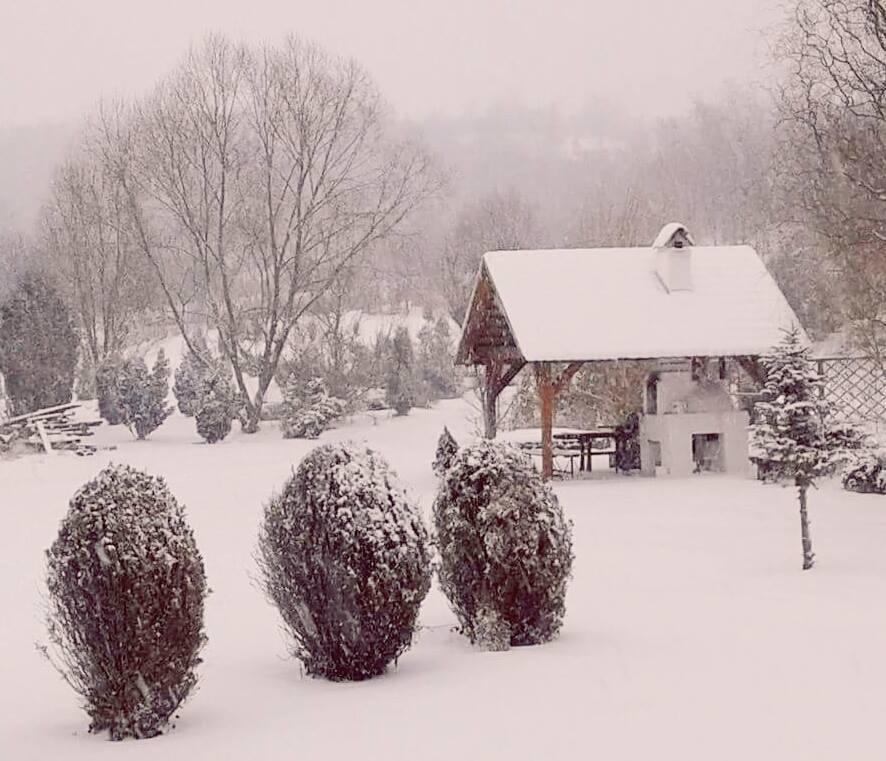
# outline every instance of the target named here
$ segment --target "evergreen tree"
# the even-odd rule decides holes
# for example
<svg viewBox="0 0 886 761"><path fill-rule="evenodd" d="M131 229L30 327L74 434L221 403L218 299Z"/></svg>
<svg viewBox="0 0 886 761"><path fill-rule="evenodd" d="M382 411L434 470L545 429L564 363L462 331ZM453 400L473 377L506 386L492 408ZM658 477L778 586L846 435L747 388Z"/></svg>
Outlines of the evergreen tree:
<svg viewBox="0 0 886 761"><path fill-rule="evenodd" d="M446 426L443 430L438 440L435 458L432 467L434 472L438 477L442 477L453 462L456 455L459 449L458 444Z"/></svg>
<svg viewBox="0 0 886 761"><path fill-rule="evenodd" d="M11 414L16 415L66 403L71 401L77 362L78 341L66 306L53 288L39 275L31 273L22 277L17 286L0 308L0 371L4 376Z"/></svg>
<svg viewBox="0 0 886 761"><path fill-rule="evenodd" d="M336 419L343 416L346 406L344 401L330 395L322 379L316 377L304 385L296 378L292 378L284 389L284 400L281 423L284 438L303 438L316 439Z"/></svg>
<svg viewBox="0 0 886 761"><path fill-rule="evenodd" d="M823 395L823 382L810 359L808 347L802 345L798 329L792 329L769 356L762 360L767 375L762 400L755 407L757 421L751 428L752 453L767 480L790 482L797 487L800 510L803 570L811 568L814 562L807 509L808 490L818 479L832 474L849 455L849 451L863 447L865 443L861 434L850 426L833 420L830 407Z"/></svg>
<svg viewBox="0 0 886 761"><path fill-rule="evenodd" d="M198 410L202 383L213 371L207 359L209 355L209 350L204 340L198 338L195 343L195 348L199 355L189 350L176 370L174 376L173 392L176 398L179 411L188 418L196 415Z"/></svg>
<svg viewBox="0 0 886 761"><path fill-rule="evenodd" d="M419 363L421 378L430 399L454 398L458 392L458 381L455 366L454 345L448 320L442 315L435 320L429 316L425 321L418 335L419 355Z"/></svg>
<svg viewBox="0 0 886 761"><path fill-rule="evenodd" d="M140 440L144 439L161 425L172 412L166 401L169 391L169 364L162 349L158 353L153 369L149 372L143 358L134 358L125 360L121 368L118 387L119 406L121 411L122 421Z"/></svg>
<svg viewBox="0 0 886 761"><path fill-rule="evenodd" d="M236 402L234 390L230 381L230 372L218 363L214 371L201 379L195 415L198 434L210 444L223 440L230 432L238 407Z"/></svg>
<svg viewBox="0 0 886 761"><path fill-rule="evenodd" d="M406 415L415 404L416 400L415 365L412 341L406 326L401 326L396 332L390 343L386 381L386 401L389 406L394 409L397 415Z"/></svg>
<svg viewBox="0 0 886 761"><path fill-rule="evenodd" d="M116 355L112 355L104 358L96 369L95 379L99 413L102 418L110 425L120 425L123 421L123 415L119 401L119 385L123 362L122 358Z"/></svg>

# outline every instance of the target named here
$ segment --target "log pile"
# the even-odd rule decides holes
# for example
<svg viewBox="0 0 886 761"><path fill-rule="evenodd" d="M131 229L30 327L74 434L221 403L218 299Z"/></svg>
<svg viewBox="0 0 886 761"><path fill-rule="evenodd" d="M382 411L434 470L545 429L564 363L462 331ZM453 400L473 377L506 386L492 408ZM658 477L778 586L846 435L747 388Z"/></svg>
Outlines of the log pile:
<svg viewBox="0 0 886 761"><path fill-rule="evenodd" d="M72 451L79 456L92 455L98 448L82 440L93 435L93 429L101 425L101 420L80 421L75 419L75 415L81 404L73 402L6 419L0 418L0 454L16 451L40 451L50 453L57 451Z"/></svg>

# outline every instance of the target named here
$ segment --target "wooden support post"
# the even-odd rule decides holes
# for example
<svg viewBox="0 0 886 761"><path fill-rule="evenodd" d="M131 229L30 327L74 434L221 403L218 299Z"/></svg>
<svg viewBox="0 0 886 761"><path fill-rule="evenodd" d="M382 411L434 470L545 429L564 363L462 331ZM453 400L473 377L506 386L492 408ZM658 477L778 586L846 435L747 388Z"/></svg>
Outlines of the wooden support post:
<svg viewBox="0 0 886 761"><path fill-rule="evenodd" d="M551 375L551 368L550 363L544 362L535 365L537 388L540 404L542 457L542 476L545 481L553 477L553 443L552 436L555 395L555 390Z"/></svg>
<svg viewBox="0 0 886 761"><path fill-rule="evenodd" d="M484 366L483 390L482 398L484 425L484 438L493 439L497 436L497 401L500 394L512 381L525 365L524 361L513 362L508 366L498 362L491 361Z"/></svg>
<svg viewBox="0 0 886 761"><path fill-rule="evenodd" d="M553 420L557 397L562 390L566 388L583 363L579 362L572 362L554 378L551 362L535 363L537 390L540 402L542 458L542 476L544 480L550 480L553 475Z"/></svg>

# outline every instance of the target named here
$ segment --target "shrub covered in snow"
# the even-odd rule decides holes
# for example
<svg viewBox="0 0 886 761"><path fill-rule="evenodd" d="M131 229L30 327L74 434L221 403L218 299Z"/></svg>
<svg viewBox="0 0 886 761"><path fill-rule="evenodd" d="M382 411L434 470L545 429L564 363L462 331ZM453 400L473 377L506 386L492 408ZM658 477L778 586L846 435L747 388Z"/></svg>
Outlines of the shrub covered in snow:
<svg viewBox="0 0 886 761"><path fill-rule="evenodd" d="M294 652L309 674L335 680L360 680L381 674L411 644L419 608L430 586L430 551L426 532L416 509L409 501L386 462L372 451L349 443L318 447L309 454L283 488L267 505L259 539L259 561L265 592L279 610L294 643Z"/></svg>
<svg viewBox="0 0 886 761"><path fill-rule="evenodd" d="M314 378L304 386L296 379L292 379L284 389L284 402L282 411L281 426L284 438L301 438L316 439L334 421L343 415L346 405L343 400L330 396L322 379Z"/></svg>
<svg viewBox="0 0 886 761"><path fill-rule="evenodd" d="M172 408L167 405L169 368L164 352L160 350L152 370L148 371L146 364L141 358L132 358L124 361L119 372L117 387L118 402L122 420L136 435L138 439L144 439L161 425L172 412Z"/></svg>
<svg viewBox="0 0 886 761"><path fill-rule="evenodd" d="M111 739L151 737L160 733L196 683L195 667L200 663L198 653L204 643L203 606L207 590L202 559L181 507L162 480L125 466L110 466L74 494L56 540L48 551L49 635L53 648L43 651L83 700L91 719L90 732L109 732Z"/></svg>
<svg viewBox="0 0 886 761"><path fill-rule="evenodd" d="M872 449L865 449L857 452L853 452L849 458L841 477L842 485L846 490L863 493L869 493L886 494L886 453Z"/></svg>
<svg viewBox="0 0 886 761"><path fill-rule="evenodd" d="M117 425L123 423L123 413L120 407L119 392L119 382L123 361L120 356L107 356L98 366L95 373L96 393L100 416L110 425Z"/></svg>
<svg viewBox="0 0 886 761"><path fill-rule="evenodd" d="M226 371L219 367L216 371L204 377L200 383L195 415L197 431L200 436L210 444L223 440L231 432L232 422L236 415L238 405L234 391Z"/></svg>
<svg viewBox="0 0 886 761"><path fill-rule="evenodd" d="M459 450L442 480L434 506L434 517L441 562L439 572L440 584L461 624L462 631L473 642L491 649L505 649L512 645L527 645L547 642L558 634L565 611L565 595L572 564L571 525L565 518L555 495L539 476L527 456L511 446L485 441Z"/></svg>
<svg viewBox="0 0 886 761"><path fill-rule="evenodd" d="M10 415L16 415L71 402L77 362L78 342L68 310L58 294L43 277L35 274L26 274L19 281L7 300L0 305L0 372L4 377Z"/></svg>
<svg viewBox="0 0 886 761"><path fill-rule="evenodd" d="M417 401L417 393L416 372L413 347L411 338L407 328L403 326L398 329L389 343L385 380L386 401L389 407L393 409L397 415L407 415Z"/></svg>
<svg viewBox="0 0 886 761"><path fill-rule="evenodd" d="M188 351L175 371L174 378L173 390L180 413L188 417L196 416L198 410L202 383L211 372L206 361L195 355L192 351ZM196 349L203 352L205 357L208 353L208 350L204 342L197 342Z"/></svg>
<svg viewBox="0 0 886 761"><path fill-rule="evenodd" d="M434 472L438 477L442 477L453 462L458 451L458 444L446 426L443 430L438 440L435 457L432 467Z"/></svg>

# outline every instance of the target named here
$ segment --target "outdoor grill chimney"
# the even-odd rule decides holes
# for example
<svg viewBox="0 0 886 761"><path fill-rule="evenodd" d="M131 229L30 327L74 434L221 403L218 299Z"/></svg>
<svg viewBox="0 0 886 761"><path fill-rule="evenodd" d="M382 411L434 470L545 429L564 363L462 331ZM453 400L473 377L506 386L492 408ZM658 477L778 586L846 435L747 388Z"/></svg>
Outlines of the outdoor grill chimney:
<svg viewBox="0 0 886 761"><path fill-rule="evenodd" d="M693 241L685 226L679 223L670 223L665 225L653 243L656 273L668 292L687 291L693 291L692 268L692 252Z"/></svg>

